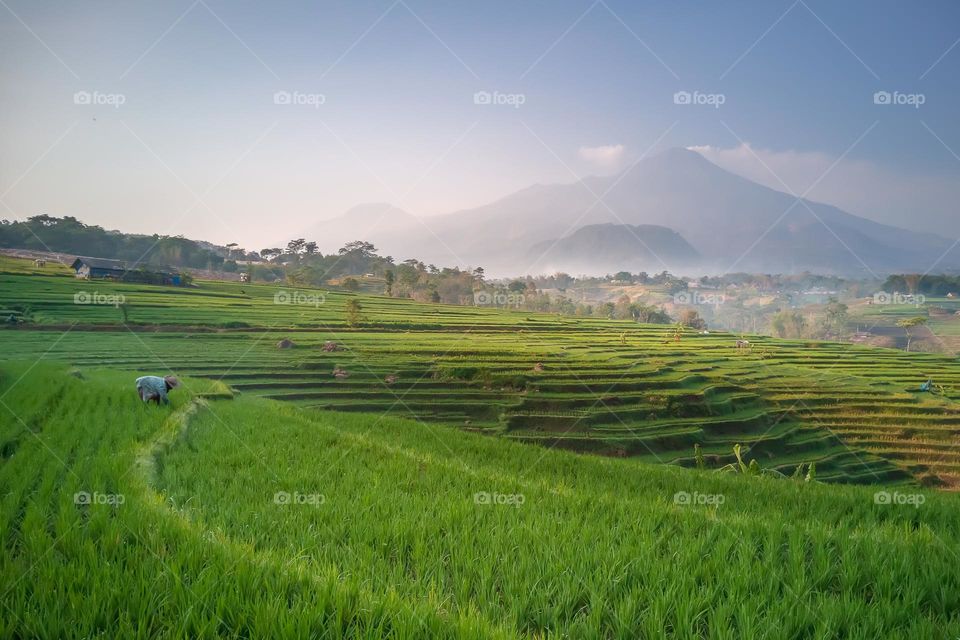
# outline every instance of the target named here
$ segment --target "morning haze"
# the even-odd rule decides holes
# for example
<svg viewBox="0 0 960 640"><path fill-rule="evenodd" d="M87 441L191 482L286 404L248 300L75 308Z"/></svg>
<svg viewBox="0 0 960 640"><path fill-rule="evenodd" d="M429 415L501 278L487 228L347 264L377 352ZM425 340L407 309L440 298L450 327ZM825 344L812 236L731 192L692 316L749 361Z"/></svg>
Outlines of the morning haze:
<svg viewBox="0 0 960 640"><path fill-rule="evenodd" d="M654 640L960 638L960 124L960 4L952 0L643 0L324 0L0 0L0 640L29 638L614 639Z"/></svg>

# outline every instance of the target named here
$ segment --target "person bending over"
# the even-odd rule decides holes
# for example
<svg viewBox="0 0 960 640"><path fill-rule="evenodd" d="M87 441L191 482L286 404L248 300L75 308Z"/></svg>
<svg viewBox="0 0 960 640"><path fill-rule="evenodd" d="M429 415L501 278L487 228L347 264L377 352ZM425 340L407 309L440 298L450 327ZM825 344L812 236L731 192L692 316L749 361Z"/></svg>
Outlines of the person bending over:
<svg viewBox="0 0 960 640"><path fill-rule="evenodd" d="M159 406L161 402L165 405L169 403L168 392L179 386L179 381L173 376L160 377L158 376L144 376L136 379L136 385L140 399L144 402L154 402Z"/></svg>

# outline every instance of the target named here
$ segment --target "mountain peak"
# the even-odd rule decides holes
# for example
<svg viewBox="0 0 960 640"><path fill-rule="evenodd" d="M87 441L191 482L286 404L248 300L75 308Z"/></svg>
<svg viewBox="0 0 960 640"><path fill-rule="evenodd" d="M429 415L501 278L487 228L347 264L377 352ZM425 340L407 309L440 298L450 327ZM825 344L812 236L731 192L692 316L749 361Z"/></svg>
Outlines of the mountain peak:
<svg viewBox="0 0 960 640"><path fill-rule="evenodd" d="M712 164L702 155L696 151L683 147L670 147L654 155L649 159L658 161L662 163L677 164L686 164L692 166L703 166Z"/></svg>

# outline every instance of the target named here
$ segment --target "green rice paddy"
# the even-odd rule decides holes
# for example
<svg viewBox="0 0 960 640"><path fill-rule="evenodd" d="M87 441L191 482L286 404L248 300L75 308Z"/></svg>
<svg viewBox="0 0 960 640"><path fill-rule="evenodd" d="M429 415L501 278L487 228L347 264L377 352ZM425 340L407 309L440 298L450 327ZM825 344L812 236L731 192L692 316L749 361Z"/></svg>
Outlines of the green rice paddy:
<svg viewBox="0 0 960 640"><path fill-rule="evenodd" d="M672 327L417 303L384 297L258 285L203 282L191 290L85 281L9 271L0 276L0 309L19 320L0 331L0 638L300 638L946 638L960 635L960 509L953 494L921 486L955 487L960 466L956 451L960 369L951 358L839 344L750 338L750 348L736 348L737 335L675 331ZM169 407L144 406L132 387L136 375L172 373L184 378ZM722 473L737 443L764 468L789 474L814 462L816 482ZM348 327L345 304L353 298L362 304L362 323ZM944 386L942 396L913 391L928 376ZM692 468L699 444L707 469Z"/></svg>
<svg viewBox="0 0 960 640"><path fill-rule="evenodd" d="M224 384L191 378L172 395L172 407L145 406L131 390L129 374L112 370L23 363L0 366L0 610L0 638L162 637L167 638L424 638L949 638L960 634L960 575L955 569L960 540L960 515L954 495L921 489L858 487L747 477L551 450L400 418L311 410L246 394L232 395Z"/></svg>
<svg viewBox="0 0 960 640"><path fill-rule="evenodd" d="M738 350L733 334L684 332L677 341L672 327L471 307L421 304L387 297L262 285L205 282L187 289L8 274L0 275L0 311L29 321L1 333L0 358L31 361L40 358L84 366L102 366L142 373L173 373L222 381L241 394L265 397L316 410L393 415L548 447L692 466L694 444L701 445L708 466L719 467L733 461L732 445L742 443L763 466L791 474L798 464L816 462L820 481L953 487L960 483L960 460L955 447L960 410L960 364L947 356L905 353L846 344L750 338L751 348ZM344 306L350 298L362 302L364 320L359 326L347 327ZM916 389L929 377L944 388L945 395L920 394ZM282 338L294 342L291 349L276 348Z"/></svg>

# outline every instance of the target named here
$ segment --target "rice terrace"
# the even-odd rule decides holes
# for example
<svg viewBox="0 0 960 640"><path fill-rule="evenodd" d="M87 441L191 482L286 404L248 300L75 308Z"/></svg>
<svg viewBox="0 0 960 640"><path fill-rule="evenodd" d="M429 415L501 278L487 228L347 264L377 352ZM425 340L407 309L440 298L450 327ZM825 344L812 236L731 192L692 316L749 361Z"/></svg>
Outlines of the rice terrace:
<svg viewBox="0 0 960 640"><path fill-rule="evenodd" d="M960 534L954 497L920 486L954 488L958 477L952 427L959 418L953 389L960 367L948 358L846 345L753 338L751 350L737 349L733 335L541 314L424 304L370 295L242 283L204 282L192 290L13 273L7 258L0 306L28 308L32 321L3 331L2 354L4 516L5 635L90 636L112 627L124 635L359 636L649 635L735 637L764 636L767 616L777 616L781 636L881 637L892 631L933 638L959 625L957 572L946 570ZM153 412L128 391L133 370L174 371L186 378L170 413ZM738 444L763 468L802 479L776 479L720 472ZM942 398L907 392L910 379L934 374L951 388ZM347 300L362 300L363 322L350 327L344 319ZM125 301L126 323L115 304L75 303L76 296Z"/></svg>
<svg viewBox="0 0 960 640"><path fill-rule="evenodd" d="M960 2L530 0L523 2L235 0L0 0L0 640L516 639L533 640L960 640Z"/></svg>

